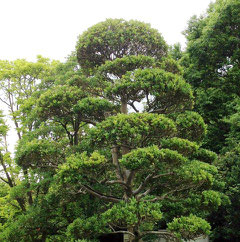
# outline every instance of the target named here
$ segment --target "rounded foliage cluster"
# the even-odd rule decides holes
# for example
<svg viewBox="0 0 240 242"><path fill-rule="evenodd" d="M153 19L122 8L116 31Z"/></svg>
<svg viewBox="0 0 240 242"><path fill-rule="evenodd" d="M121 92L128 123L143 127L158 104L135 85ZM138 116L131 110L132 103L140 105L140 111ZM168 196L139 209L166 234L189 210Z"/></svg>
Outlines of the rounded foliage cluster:
<svg viewBox="0 0 240 242"><path fill-rule="evenodd" d="M93 68L105 63L108 60L113 60L116 58L121 58L127 55L145 55L160 59L167 54L167 46L160 33L156 30L150 27L150 25L139 21L126 21L122 19L108 19L105 21L97 24L91 27L79 37L77 45L77 55L79 63L83 68Z"/></svg>

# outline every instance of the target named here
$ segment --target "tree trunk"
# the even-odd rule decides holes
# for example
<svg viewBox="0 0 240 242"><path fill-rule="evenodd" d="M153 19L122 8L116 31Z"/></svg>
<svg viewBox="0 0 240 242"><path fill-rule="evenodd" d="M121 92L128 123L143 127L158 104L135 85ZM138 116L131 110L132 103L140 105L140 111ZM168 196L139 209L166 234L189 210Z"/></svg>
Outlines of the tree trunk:
<svg viewBox="0 0 240 242"><path fill-rule="evenodd" d="M127 106L127 102L123 100L121 102L121 113L127 114L128 112Z"/></svg>
<svg viewBox="0 0 240 242"><path fill-rule="evenodd" d="M78 143L78 131L75 131L74 134L74 145L78 145L79 141Z"/></svg>
<svg viewBox="0 0 240 242"><path fill-rule="evenodd" d="M121 170L118 160L118 149L117 147L113 147L111 151L112 155L113 164L115 165L116 169L116 176L117 176L119 180L123 180L123 176Z"/></svg>

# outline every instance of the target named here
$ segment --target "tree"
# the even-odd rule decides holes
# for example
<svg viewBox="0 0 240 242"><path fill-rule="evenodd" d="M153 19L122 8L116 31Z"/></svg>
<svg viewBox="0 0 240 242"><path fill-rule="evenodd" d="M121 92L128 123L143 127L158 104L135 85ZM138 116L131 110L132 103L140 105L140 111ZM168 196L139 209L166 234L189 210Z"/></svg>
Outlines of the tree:
<svg viewBox="0 0 240 242"><path fill-rule="evenodd" d="M4 217L4 223L1 227L0 240L7 241L56 241L86 239L95 239L107 233L117 234L122 233L130 235L131 242L150 238L157 235L175 240L192 238L210 232L210 225L205 219L211 211L218 208L224 201L225 197L218 191L223 184L216 179L217 169L213 164L217 159L216 154L201 147L206 131L206 126L201 116L193 110L193 93L191 87L182 77L182 69L177 62L173 52L170 58L167 52L167 46L160 34L149 26L141 22L109 19L92 27L79 37L76 53L79 65L74 52L65 63L51 63L47 60L41 60L39 75L35 76L36 66L32 63L20 62L20 71L16 72L14 63L3 62L1 83L6 95L2 101L7 105L13 103L12 117L18 124L19 140L13 165L20 169L20 179L14 188L5 193L0 191L0 206L5 212L7 197L12 198L13 206L17 205L16 210ZM19 195L23 199L24 210L16 203ZM4 162L9 163L9 155L4 152ZM24 72L25 64L30 67ZM9 164L6 172L11 171ZM168 229L163 232L158 229Z"/></svg>
<svg viewBox="0 0 240 242"><path fill-rule="evenodd" d="M23 113L19 114L19 109L24 100L29 99L36 90L37 86L42 78L47 78L51 73L57 64L54 60L51 64L49 60L41 56L37 56L37 63L29 62L23 59L19 59L13 62L2 60L0 62L0 78L1 96L0 100L5 107L7 109L17 131L18 139L21 139L22 132L24 132L24 128L21 122L21 118L25 118ZM26 129L31 131L31 125L30 126Z"/></svg>
<svg viewBox="0 0 240 242"><path fill-rule="evenodd" d="M196 105L195 109L201 114L208 125L209 132L205 141L205 146L215 151L220 152L225 143L225 138L229 131L229 125L225 120L225 118L237 111L233 109L231 104L237 96L239 97L238 85L239 75L239 26L240 20L239 16L240 6L239 1L235 0L218 0L215 4L211 4L206 14L198 18L195 16L190 20L185 35L188 41L186 54L182 61L186 65L185 77L194 87L196 95Z"/></svg>
<svg viewBox="0 0 240 242"><path fill-rule="evenodd" d="M205 216L198 210L201 203L201 209L220 205L223 197L219 192L212 190L218 183L214 177L217 173L216 167L211 164L216 158L216 154L201 148L201 140L206 131L206 127L200 115L191 111L193 104L193 97L190 85L186 83L180 75L171 73L166 55L163 51L166 45L160 35L148 26L138 22L118 20L108 20L92 27L80 37L77 46L78 60L81 67L91 70L90 83L96 83L95 95L107 100L116 105L120 105L120 112L116 115L105 117L103 121L97 122L84 136L78 149L66 157L66 162L61 165L57 176L63 187L69 185L74 192L79 195L89 194L104 203L99 213L91 216L82 216L76 219L68 226L67 235L76 239L93 238L105 233L126 233L130 235L132 241L138 241L148 235L157 234L175 239L179 238L190 239L202 234L209 233L210 225L203 219L190 213ZM187 206L183 210L175 208L171 216L165 211L178 201L179 206ZM160 223L167 223L168 232L156 231ZM148 40L160 41L156 50ZM148 34L140 37L137 30ZM124 26L127 36L122 31L119 26ZM177 64L172 62L171 66L177 68ZM128 35L133 37L130 43ZM126 46L121 44L128 42ZM138 106L143 102L144 106ZM195 201L187 198L195 198ZM131 113L128 112L131 107Z"/></svg>
<svg viewBox="0 0 240 242"><path fill-rule="evenodd" d="M214 241L238 241L240 237L239 230L239 219L238 221L240 204L239 201L239 193L240 195L239 186L239 145L236 145L235 147L221 156L218 164L219 168L219 171L221 175L220 179L222 179L226 184L224 192L230 199L231 203L225 204L225 206L220 207L217 211L213 212L209 217L209 221L213 224L213 235Z"/></svg>
<svg viewBox="0 0 240 242"><path fill-rule="evenodd" d="M172 58L178 61L179 60L183 57L183 52L181 46L181 44L179 43L177 43L172 46L170 46L169 52L171 53L169 53L172 57Z"/></svg>
<svg viewBox="0 0 240 242"><path fill-rule="evenodd" d="M113 105L106 101L99 98L89 97L85 91L76 86L69 85L79 80L79 71L72 55L66 63L60 63L46 73L35 87L29 98L21 101L21 105L19 108L19 120L21 120L21 124L25 129L18 143L14 161L20 169L27 171L27 179L22 178L17 187L8 193L23 195L25 208L24 213L18 211L18 214L13 217L9 217L1 229L0 240L7 241L16 241L20 238L24 241L46 241L47 238L54 241L58 240L62 241L66 239L63 235L68 225L75 219L83 214L87 214L92 215L92 212L100 206L91 200L92 206L85 206L90 203L89 196L84 196L80 198L64 187L59 187L56 183L54 176L59 165L65 162L66 157L75 150L82 135L82 133L86 132L89 119L92 123L103 120L105 110L108 113L114 112ZM31 192L32 202L27 204L26 192ZM31 125L31 129L26 128ZM12 196L13 201L16 196ZM19 233L15 233L16 229Z"/></svg>
<svg viewBox="0 0 240 242"><path fill-rule="evenodd" d="M239 56L240 18L239 13L240 9L240 5L239 1L231 0L219 0L211 4L205 15L198 18L194 17L190 20L188 28L185 32L188 41L187 50L181 61L185 66L185 77L194 87L196 95L196 103L195 110L201 114L208 125L208 133L204 142L204 146L221 154L221 160L216 164L220 169L221 176L220 179L226 182L225 194L229 196L231 203L224 206L210 216L210 220L213 227L213 238L217 241L237 241L240 239L238 231L239 226L236 219L238 215L238 190L237 185L239 182L238 172L239 128L238 120L239 100Z"/></svg>
<svg viewBox="0 0 240 242"><path fill-rule="evenodd" d="M37 237L46 236L40 231L36 236L31 230L29 224L31 224L30 219L35 202L38 201L49 182L49 173L43 176L43 172L33 173L33 169L25 163L17 165L15 160L8 150L7 139L7 127L1 115L0 126L0 137L1 145L0 149L1 185L6 189L4 194L1 198L0 204L2 213L1 214L4 218L4 223L2 223L1 230L0 240L7 241L15 241L21 238L28 241L32 240L37 241ZM23 139L24 135L32 132L36 123L31 112L34 106L33 97L34 95L38 96L40 91L39 84L41 80L49 78L55 69L57 62L50 63L48 59L38 56L37 63L29 62L25 60L17 60L12 62L8 61L0 61L0 72L1 96L0 100L5 111L7 111L13 122L16 129L19 142ZM37 208L35 214L40 210ZM22 227L24 221L26 226ZM33 145L29 146L29 148L33 148ZM20 233L15 233L17 229ZM37 232L34 227L33 231Z"/></svg>
<svg viewBox="0 0 240 242"><path fill-rule="evenodd" d="M0 175L0 210L1 208L0 218L1 222L0 227L0 231L3 231L8 221L13 219L17 214L26 211L25 201L25 197L20 191L22 190L18 187L20 180L20 168L15 165L13 160L11 157L7 147L7 141L6 137L7 135L8 127L5 122L4 117L1 110L0 115L0 164L1 168Z"/></svg>

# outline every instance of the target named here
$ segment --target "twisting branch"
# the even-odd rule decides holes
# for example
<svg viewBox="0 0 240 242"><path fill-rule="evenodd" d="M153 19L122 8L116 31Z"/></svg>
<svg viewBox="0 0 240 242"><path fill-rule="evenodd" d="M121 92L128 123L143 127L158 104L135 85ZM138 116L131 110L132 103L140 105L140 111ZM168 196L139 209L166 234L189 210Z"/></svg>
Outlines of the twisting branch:
<svg viewBox="0 0 240 242"><path fill-rule="evenodd" d="M67 123L65 123L65 124L60 121L61 120L56 120L56 122L60 123L60 124L65 130L68 136L70 142L72 143L73 141L73 135L68 131L67 127Z"/></svg>
<svg viewBox="0 0 240 242"><path fill-rule="evenodd" d="M140 193L145 187L149 181L151 179L155 179L166 176L172 175L175 173L171 172L168 172L170 173L166 173L157 175L154 176L153 174L149 174L145 179L139 186L136 190L133 191L133 195L136 195Z"/></svg>
<svg viewBox="0 0 240 242"><path fill-rule="evenodd" d="M146 95L147 105L150 107L149 92L147 91L146 91Z"/></svg>

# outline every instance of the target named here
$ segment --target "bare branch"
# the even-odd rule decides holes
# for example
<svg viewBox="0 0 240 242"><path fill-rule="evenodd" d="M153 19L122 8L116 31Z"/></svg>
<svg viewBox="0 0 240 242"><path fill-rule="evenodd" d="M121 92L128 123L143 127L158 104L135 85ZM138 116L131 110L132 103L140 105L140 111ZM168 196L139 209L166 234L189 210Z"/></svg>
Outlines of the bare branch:
<svg viewBox="0 0 240 242"><path fill-rule="evenodd" d="M143 193L138 195L137 198L138 200L142 198L143 197L147 196L151 191L153 189L150 188ZM149 201L151 200L146 200ZM153 198L153 200L154 200L154 199Z"/></svg>
<svg viewBox="0 0 240 242"><path fill-rule="evenodd" d="M106 201L111 202L117 203L121 201L121 200L122 199L118 198L115 197L102 194L97 191L94 190L90 187L86 185L80 185L83 187L78 191L82 193L83 191L84 190L90 194L101 199Z"/></svg>
<svg viewBox="0 0 240 242"><path fill-rule="evenodd" d="M135 112L139 113L139 110L135 107L134 102L129 103L127 104L129 105L133 108Z"/></svg>
<svg viewBox="0 0 240 242"><path fill-rule="evenodd" d="M111 234L118 234L119 233L128 234L134 237L135 239L135 235L132 233L128 231L115 231L110 233Z"/></svg>
<svg viewBox="0 0 240 242"><path fill-rule="evenodd" d="M157 178L170 175L174 174L173 172L169 172L169 173L160 174L155 176L152 175L154 174L149 174L145 179L136 190L133 191L133 195L137 195L138 194L144 189L146 185L152 177L152 179L157 179Z"/></svg>
<svg viewBox="0 0 240 242"><path fill-rule="evenodd" d="M10 106L10 104L5 101L1 98L0 97L0 101L7 105L9 108Z"/></svg>
<svg viewBox="0 0 240 242"><path fill-rule="evenodd" d="M142 237L148 234L152 234L159 235L159 237L167 239L171 239L171 241L175 242L179 242L180 240L173 234L172 233L165 230L161 231L145 231L141 234L141 238Z"/></svg>
<svg viewBox="0 0 240 242"><path fill-rule="evenodd" d="M168 173L161 174L151 177L154 179L155 179L165 176L173 175L174 173L175 172L170 172Z"/></svg>
<svg viewBox="0 0 240 242"><path fill-rule="evenodd" d="M127 187L127 185L124 181L120 180L112 180L110 181L106 181L105 184L119 184L124 186Z"/></svg>
<svg viewBox="0 0 240 242"><path fill-rule="evenodd" d="M152 177L154 175L150 174L145 178L145 179L139 186L137 189L133 191L133 195L136 195L140 193L144 188L148 182Z"/></svg>

